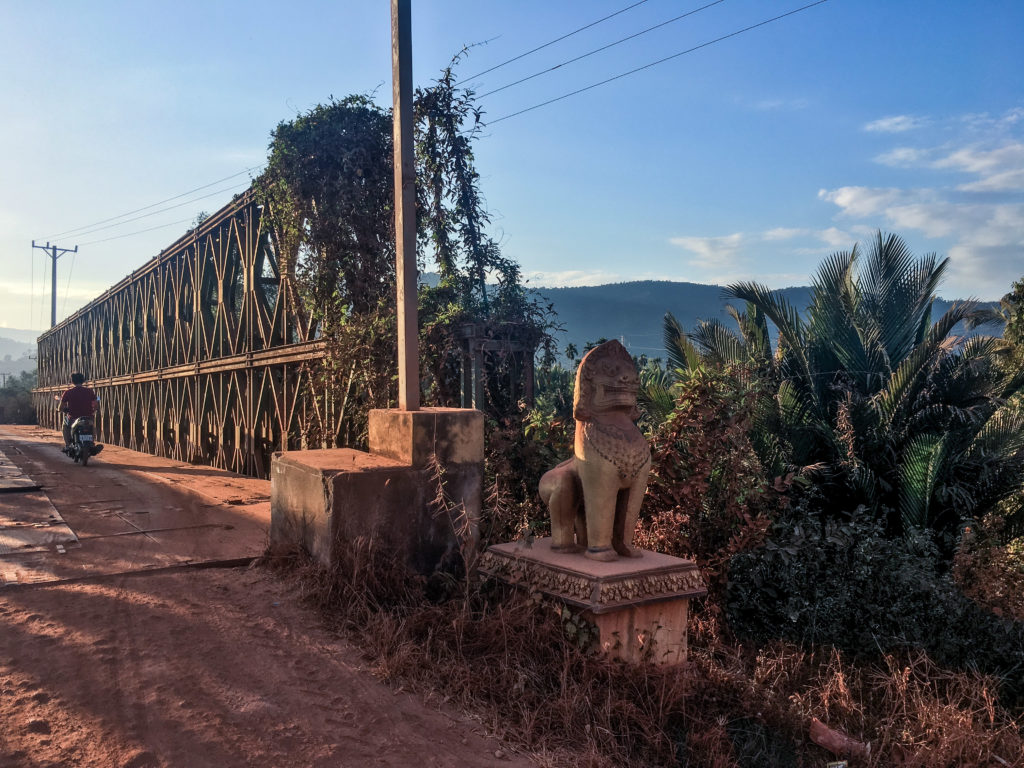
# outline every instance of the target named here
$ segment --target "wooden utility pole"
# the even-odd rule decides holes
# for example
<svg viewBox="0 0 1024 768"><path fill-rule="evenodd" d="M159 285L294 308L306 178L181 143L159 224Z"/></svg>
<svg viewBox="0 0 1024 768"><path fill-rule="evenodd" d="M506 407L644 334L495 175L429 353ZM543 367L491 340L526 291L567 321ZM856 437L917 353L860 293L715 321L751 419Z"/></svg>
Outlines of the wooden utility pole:
<svg viewBox="0 0 1024 768"><path fill-rule="evenodd" d="M411 10L411 0L391 0L391 17L393 76L393 134L398 340L399 409L411 411L418 410L420 402L418 341L416 238L415 187L415 168L413 148Z"/></svg>
<svg viewBox="0 0 1024 768"><path fill-rule="evenodd" d="M56 298L57 288L56 267L58 258L66 253L77 253L78 248L77 244L74 249L60 248L56 245L51 245L48 241L45 246L38 245L32 240L32 249L38 248L47 252L52 261L51 280L51 328L56 325Z"/></svg>

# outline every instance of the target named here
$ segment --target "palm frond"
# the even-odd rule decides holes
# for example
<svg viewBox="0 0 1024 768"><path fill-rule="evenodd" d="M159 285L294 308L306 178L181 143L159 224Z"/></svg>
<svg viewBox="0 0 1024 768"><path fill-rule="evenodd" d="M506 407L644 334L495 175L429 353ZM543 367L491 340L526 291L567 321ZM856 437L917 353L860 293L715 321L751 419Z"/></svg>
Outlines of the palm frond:
<svg viewBox="0 0 1024 768"><path fill-rule="evenodd" d="M772 354L770 335L766 315L755 305L746 301L744 312L737 312L734 316L739 326L741 334L748 350L748 354L753 362L759 365L766 365L771 362Z"/></svg>
<svg viewBox="0 0 1024 768"><path fill-rule="evenodd" d="M924 434L914 438L904 452L900 466L899 512L905 529L920 529L928 527L931 522L932 498L941 473L946 455L946 439L944 435Z"/></svg>
<svg viewBox="0 0 1024 768"><path fill-rule="evenodd" d="M673 383L667 371L662 371L652 374L646 368L641 370L641 379L637 394L637 402L639 407L648 417L652 426L660 425L669 418L676 406L676 399L673 390Z"/></svg>
<svg viewBox="0 0 1024 768"><path fill-rule="evenodd" d="M744 364L748 359L747 350L744 344L737 334L716 319L699 321L694 331L689 334L690 339L701 353L702 359L716 365Z"/></svg>
<svg viewBox="0 0 1024 768"><path fill-rule="evenodd" d="M723 290L726 296L747 302L752 305L777 327L780 341L778 354L790 358L791 373L802 377L809 383L812 379L812 374L805 351L805 327L799 313L780 293L771 291L765 286L751 282L739 282L728 286ZM820 408L820 403L816 402L815 406Z"/></svg>
<svg viewBox="0 0 1024 768"><path fill-rule="evenodd" d="M663 341L670 368L679 371L694 371L701 367L700 354L690 341L681 325L671 312L666 312L663 321Z"/></svg>
<svg viewBox="0 0 1024 768"><path fill-rule="evenodd" d="M956 341L948 338L950 331L971 309L970 305L958 303L952 306L930 329L924 341L913 350L892 374L884 388L875 397L874 401L884 418L891 423L900 409L907 409L914 396L927 382L927 372L944 352L951 351Z"/></svg>

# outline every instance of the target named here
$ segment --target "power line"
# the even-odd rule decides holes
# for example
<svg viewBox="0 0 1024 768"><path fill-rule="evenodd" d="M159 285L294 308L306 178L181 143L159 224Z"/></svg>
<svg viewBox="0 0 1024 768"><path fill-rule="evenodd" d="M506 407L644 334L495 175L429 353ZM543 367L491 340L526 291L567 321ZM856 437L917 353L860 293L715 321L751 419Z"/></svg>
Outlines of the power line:
<svg viewBox="0 0 1024 768"><path fill-rule="evenodd" d="M184 219L177 221L168 223L129 233L114 236L98 240L91 241L80 244L83 246L91 245L132 236L176 225L193 221L195 219Z"/></svg>
<svg viewBox="0 0 1024 768"><path fill-rule="evenodd" d="M179 194L158 202L115 216L52 235L40 239L50 239L77 232L120 219L161 205L235 178L239 176L263 168L263 163L243 170L218 180Z"/></svg>
<svg viewBox="0 0 1024 768"><path fill-rule="evenodd" d="M649 0L641 0L604 17L581 27L530 50L504 61L470 77L464 79L465 83L480 77L508 64L521 59L532 54L557 43L585 30L610 19L647 2Z"/></svg>
<svg viewBox="0 0 1024 768"><path fill-rule="evenodd" d="M156 215L200 201L238 188L238 183L237 183L204 195L193 198L177 204L146 213L115 223L97 227L78 233L82 236L105 230L122 226L126 224Z"/></svg>
<svg viewBox="0 0 1024 768"><path fill-rule="evenodd" d="M66 306L68 298L71 279L75 263L77 252L72 252L72 261L69 269L66 283L65 294L62 305L62 314L66 314Z"/></svg>
<svg viewBox="0 0 1024 768"><path fill-rule="evenodd" d="M30 304L29 321L30 319L29 327L34 323L35 287L34 277L35 253L34 247L31 252L32 254L30 269L31 280L30 285Z"/></svg>
<svg viewBox="0 0 1024 768"><path fill-rule="evenodd" d="M481 99L519 84L523 83L567 65L604 51L623 43L680 20L700 12L725 1L726 0L714 0L714 1L695 9L610 43L527 76L480 95Z"/></svg>
<svg viewBox="0 0 1024 768"><path fill-rule="evenodd" d="M620 74L562 95L484 123L488 126L582 93L674 59L771 23L829 1L827 0L817 0L817 1L785 13L722 36L680 52L663 58Z"/></svg>

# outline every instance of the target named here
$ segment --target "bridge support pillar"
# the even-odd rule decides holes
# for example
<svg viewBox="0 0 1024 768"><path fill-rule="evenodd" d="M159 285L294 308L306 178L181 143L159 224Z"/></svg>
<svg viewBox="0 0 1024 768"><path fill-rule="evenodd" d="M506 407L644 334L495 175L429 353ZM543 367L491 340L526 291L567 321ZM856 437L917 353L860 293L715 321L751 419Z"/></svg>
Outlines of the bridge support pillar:
<svg viewBox="0 0 1024 768"><path fill-rule="evenodd" d="M459 568L461 547L476 547L482 500L483 470L483 413L471 409L427 408L415 411L371 410L369 422L369 452L341 449L275 452L271 466L271 545L276 548L302 547L323 565L330 567L360 540L372 541L374 546L383 547L421 573Z"/></svg>

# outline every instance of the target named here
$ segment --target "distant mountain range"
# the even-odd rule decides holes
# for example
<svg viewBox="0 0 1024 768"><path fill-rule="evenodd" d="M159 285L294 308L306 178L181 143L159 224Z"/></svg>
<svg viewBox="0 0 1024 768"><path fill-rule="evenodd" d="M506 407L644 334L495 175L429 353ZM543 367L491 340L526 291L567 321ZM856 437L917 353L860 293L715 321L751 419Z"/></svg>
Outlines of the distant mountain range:
<svg viewBox="0 0 1024 768"><path fill-rule="evenodd" d="M0 339L19 342L30 345L34 348L36 344L37 339L44 331L0 327Z"/></svg>
<svg viewBox="0 0 1024 768"><path fill-rule="evenodd" d="M533 289L541 299L552 304L563 329L556 334L557 347L560 353L571 342L581 351L587 343L603 338L618 338L635 355L646 354L652 357L663 357L662 328L664 314L669 310L688 331L700 320L717 318L732 326L732 321L725 311L726 303L723 286L671 281L636 281L597 286ZM9 372L34 368L35 341L40 331L0 328L0 371ZM803 286L782 289L782 293L791 304L802 311L809 304L810 287ZM952 301L937 298L933 312L935 319L948 309ZM423 283L436 284L436 275L424 274L419 277ZM999 333L1001 329L988 327L982 332ZM11 355L11 360L4 361L5 355Z"/></svg>
<svg viewBox="0 0 1024 768"><path fill-rule="evenodd" d="M586 343L601 338L618 338L635 355L646 354L652 357L664 357L662 330L664 314L670 311L687 331L694 328L698 320L718 319L735 327L725 308L729 302L742 309L742 303L728 301L723 295L723 286L667 281L638 281L587 287L535 289L537 294L554 305L558 321L565 329L556 335L559 351L572 342L581 352ZM781 294L800 311L808 307L811 288L804 286L782 289ZM948 309L952 301L937 298L932 315L937 318ZM1000 329L990 327L983 332L1000 333Z"/></svg>
<svg viewBox="0 0 1024 768"><path fill-rule="evenodd" d="M0 328L0 373L7 374L16 374L26 370L34 370L36 366L35 356L36 348L36 338L40 332L6 328Z"/></svg>

